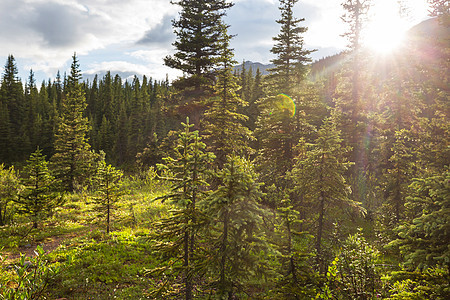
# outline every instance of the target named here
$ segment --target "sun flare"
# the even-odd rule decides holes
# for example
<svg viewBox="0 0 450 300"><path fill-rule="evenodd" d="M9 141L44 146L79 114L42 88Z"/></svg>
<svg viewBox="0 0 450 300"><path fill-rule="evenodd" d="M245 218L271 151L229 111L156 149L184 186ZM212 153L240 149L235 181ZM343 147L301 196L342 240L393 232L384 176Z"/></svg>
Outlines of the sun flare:
<svg viewBox="0 0 450 300"><path fill-rule="evenodd" d="M366 47L378 53L386 54L391 52L400 46L408 28L408 24L405 20L401 18L397 1L389 0L378 0L371 9L370 19L363 35L363 42Z"/></svg>

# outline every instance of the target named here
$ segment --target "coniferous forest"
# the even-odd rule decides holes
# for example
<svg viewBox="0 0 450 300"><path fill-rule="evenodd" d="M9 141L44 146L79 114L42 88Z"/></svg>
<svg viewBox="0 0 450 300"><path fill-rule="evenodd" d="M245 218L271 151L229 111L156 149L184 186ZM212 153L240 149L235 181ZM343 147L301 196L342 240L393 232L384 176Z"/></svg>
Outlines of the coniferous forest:
<svg viewBox="0 0 450 300"><path fill-rule="evenodd" d="M238 69L230 43L233 37L224 18L234 4L226 0L180 0L172 2L182 10L172 24L176 35L175 52L164 59L164 64L185 74L172 82L136 76L131 80L109 73L89 81L82 78L83 65L74 53L70 73L37 84L32 70L25 81L20 80L14 55L8 56L0 86L0 299L450 299L450 250L449 41L449 1L430 0L430 19L425 21L431 33L418 25L411 29L403 46L383 58L362 45L361 33L370 0L345 0L343 21L347 26L348 49L342 53L313 62L310 55L315 50L304 48L304 19L293 12L298 0L279 0L279 34L273 37L272 66L267 74L244 65Z"/></svg>

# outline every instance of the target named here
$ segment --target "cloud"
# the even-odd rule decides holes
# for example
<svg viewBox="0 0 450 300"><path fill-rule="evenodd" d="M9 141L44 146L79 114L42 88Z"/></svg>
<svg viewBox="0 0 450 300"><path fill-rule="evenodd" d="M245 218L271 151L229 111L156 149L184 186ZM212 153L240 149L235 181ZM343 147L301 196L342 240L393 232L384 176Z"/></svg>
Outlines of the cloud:
<svg viewBox="0 0 450 300"><path fill-rule="evenodd" d="M226 18L226 22L232 25L228 31L232 34L238 33L231 42L231 46L236 49L236 58L239 60L249 60L267 63L274 58L270 51L273 45L273 38L279 34L280 26L275 20L281 19L279 7L279 2L274 0L241 0L236 2L235 6L231 8ZM298 25L308 27L314 19L319 18L319 14L316 8L313 4L300 1L294 6L294 16L298 19L305 18L305 22L302 22ZM306 34L305 39L306 47L309 43Z"/></svg>
<svg viewBox="0 0 450 300"><path fill-rule="evenodd" d="M49 75L66 64L71 59L71 55L76 51L79 55L88 54L97 49L106 49L114 44L122 44L124 48L131 47L151 29L161 23L166 15L172 15L176 14L176 8L166 0L130 0L126 1L112 0L0 0L0 58L13 54L17 60L22 59L35 70L43 71Z"/></svg>
<svg viewBox="0 0 450 300"><path fill-rule="evenodd" d="M165 45L171 44L175 39L175 34L173 33L172 22L173 16L167 14L161 21L161 22L149 30L145 32L144 36L139 40L137 42L138 45L155 44L167 44Z"/></svg>

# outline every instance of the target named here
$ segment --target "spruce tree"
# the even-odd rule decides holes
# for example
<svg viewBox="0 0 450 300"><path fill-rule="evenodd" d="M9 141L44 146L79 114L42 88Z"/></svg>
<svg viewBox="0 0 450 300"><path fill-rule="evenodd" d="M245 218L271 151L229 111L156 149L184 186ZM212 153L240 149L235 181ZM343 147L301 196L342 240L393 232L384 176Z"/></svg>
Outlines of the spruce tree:
<svg viewBox="0 0 450 300"><path fill-rule="evenodd" d="M13 202L16 201L22 189L22 186L18 177L18 175L14 168L14 167L7 168L2 164L0 164L0 226L5 226L10 220L11 222L14 213Z"/></svg>
<svg viewBox="0 0 450 300"><path fill-rule="evenodd" d="M327 117L318 132L318 136L314 144L304 144L304 141L298 146L306 149L300 153L290 176L298 188L302 190L303 198L314 207L314 212L317 217L316 236L315 246L317 262L320 272L323 273L325 269L323 246L322 247L327 218L332 212L341 208L352 207L359 208L358 204L349 198L351 191L350 187L344 178L344 174L352 163L348 162L346 158L346 154L350 149L341 146L342 140L335 124Z"/></svg>
<svg viewBox="0 0 450 300"><path fill-rule="evenodd" d="M238 86L237 79L232 73L233 57L233 52L229 47L229 41L230 37L227 33L227 26L223 25L222 30L222 44L220 62L220 70L217 71L217 82L214 87L214 93L209 100L209 108L205 111L204 120L202 124L204 138L208 146L208 150L212 152L216 155L216 163L219 169L222 168L225 163L227 155L247 155L251 152L248 143L251 138L252 139L250 130L244 124L248 117L238 112L240 109L248 104L237 95Z"/></svg>
<svg viewBox="0 0 450 300"><path fill-rule="evenodd" d="M109 234L112 215L114 210L117 209L117 204L120 200L120 196L124 195L125 191L122 185L123 172L114 168L113 166L106 164L105 157L105 153L101 151L99 160L94 178L95 192L93 199L95 203L95 210L99 212L99 217L106 217L106 233Z"/></svg>
<svg viewBox="0 0 450 300"><path fill-rule="evenodd" d="M307 29L298 24L305 19L296 19L293 15L293 8L297 0L280 0L281 19L277 21L281 26L281 30L278 36L274 37L275 44L271 51L277 58L272 61L275 65L268 77L269 95L261 101L260 106L261 113L255 134L257 138L261 149L257 159L263 181L270 185L275 184L278 188L285 189L288 185L285 175L292 168L294 155L294 147L302 136L307 135L311 128L302 115L296 112L296 104L298 100L297 88L306 74L306 63L310 61L308 55L312 52L304 49L302 35Z"/></svg>
<svg viewBox="0 0 450 300"><path fill-rule="evenodd" d="M315 273L311 268L308 261L311 255L308 250L308 242L312 239L310 235L303 231L303 221L301 215L298 210L298 203L294 204L286 193L277 210L277 219L274 243L279 253L279 258L280 268L278 271L279 275L277 279L276 289L277 293L284 299L303 299L314 296Z"/></svg>
<svg viewBox="0 0 450 300"><path fill-rule="evenodd" d="M309 54L314 51L304 49L302 34L306 32L308 28L300 26L300 22L304 22L305 18L299 19L295 18L293 12L294 7L298 0L280 0L281 19L276 22L281 25L280 33L276 37L272 37L276 44L272 47L271 52L277 57L271 61L275 66L270 70L269 81L272 90L275 94L283 93L292 96L296 85L303 80L306 74L306 64L311 61Z"/></svg>
<svg viewBox="0 0 450 300"><path fill-rule="evenodd" d="M26 118L26 113L27 109L25 105L24 98L23 87L21 82L17 76L18 72L14 56L13 55L9 55L6 63L0 88L0 103L2 111L0 115L0 129L4 135L0 136L0 155L4 156L0 158L2 162L13 162L25 159L28 154L22 147L23 142L27 139L24 130L24 126Z"/></svg>
<svg viewBox="0 0 450 300"><path fill-rule="evenodd" d="M38 91L34 77L34 73L31 69L27 84L25 86L25 101L28 107L28 110L26 120L26 125L27 139L28 145L22 145L25 151L30 152L35 149L39 146L41 140L43 140L42 131L44 123L42 112L40 111L40 107Z"/></svg>
<svg viewBox="0 0 450 300"><path fill-rule="evenodd" d="M211 95L211 91L216 77L216 72L218 68L223 46L223 35L222 37L223 18L226 14L226 10L233 5L226 0L180 0L172 2L181 7L179 19L173 21L173 26L177 39L174 44L177 51L173 56L168 56L164 59L165 65L183 72L184 76L173 82L173 86L177 92L171 97L174 101L174 105L172 114L185 116L189 116L194 124L200 125L201 116L205 109L203 101Z"/></svg>
<svg viewBox="0 0 450 300"><path fill-rule="evenodd" d="M201 86L207 85L211 85L214 79L214 74L220 56L221 42L221 34L222 18L226 14L225 10L229 8L233 5L225 0L202 0L198 1L190 0L181 0L172 2L181 7L180 16L178 20L174 20L173 24L177 38L174 45L178 51L172 56L167 56L164 60L167 66L180 70L189 76L181 81L186 86L192 86L199 90Z"/></svg>
<svg viewBox="0 0 450 300"><path fill-rule="evenodd" d="M404 129L396 132L393 147L391 148L392 154L389 160L389 165L384 169L384 173L382 177L382 188L385 200L383 206L381 218L384 222L385 227L391 229L404 219L404 209L405 199L409 192L408 188L414 176L415 170L413 161L414 161L413 149L415 148L414 144L411 140L409 131Z"/></svg>
<svg viewBox="0 0 450 300"><path fill-rule="evenodd" d="M412 193L406 199L406 221L396 227L397 238L391 242L391 246L395 246L399 248L404 257L404 264L410 270L415 270L418 266L421 270L437 266L447 268L447 273L450 269L450 251L448 246L448 242L450 238L450 173L448 169L443 173L424 178L416 179L411 185Z"/></svg>
<svg viewBox="0 0 450 300"><path fill-rule="evenodd" d="M252 278L251 274L258 272L258 252L266 250L259 232L262 221L263 212L258 203L261 196L260 184L256 182L256 174L251 162L236 156L229 156L223 168L217 174L221 183L217 190L213 191L204 204L211 223L208 233L207 240L212 242L208 260L213 263L210 270L213 281L212 285L216 290L217 299L234 299L245 282Z"/></svg>
<svg viewBox="0 0 450 300"><path fill-rule="evenodd" d="M186 123L182 123L184 129L179 132L175 148L174 155L164 158L165 164L161 164L160 168L170 174L170 178L164 178L172 183L171 191L166 195L156 198L163 201L170 200L174 207L169 216L156 224L157 231L156 238L158 242L155 247L162 257L170 261L167 265L170 269L165 268L161 269L167 275L166 279L181 278L184 286L183 293L186 300L193 299L194 283L193 279L200 274L193 271L199 267L200 260L198 247L198 233L206 223L206 215L199 209L198 204L201 199L205 197L205 191L207 186L206 177L210 170L214 155L205 151L206 146L202 141L197 131L191 131L192 125L187 117ZM157 297L162 297L163 290L159 288ZM167 286L165 281L162 288ZM167 294L172 291L163 291Z"/></svg>
<svg viewBox="0 0 450 300"><path fill-rule="evenodd" d="M46 161L41 149L38 148L35 152L31 154L24 171L26 176L23 181L25 188L16 202L19 204L19 211L30 216L33 223L33 228L38 228L38 222L46 219L52 212L52 210L62 203L62 198L60 193L56 191L55 179L48 169L48 162Z"/></svg>
<svg viewBox="0 0 450 300"><path fill-rule="evenodd" d="M335 94L335 109L333 112L338 127L341 131L346 145L352 147L348 159L355 162L350 171L354 199L360 201L363 196L362 190L366 180L365 176L367 156L366 149L363 144L363 135L365 132L365 126L368 122L367 117L366 103L367 99L363 99L363 82L367 82L364 71L364 59L362 51L362 33L367 17L371 2L371 0L347 0L342 3L345 13L341 18L348 26L348 30L342 35L348 39L348 47L349 51L347 52L348 62L344 69L342 80Z"/></svg>
<svg viewBox="0 0 450 300"><path fill-rule="evenodd" d="M86 102L82 84L80 83L81 77L78 60L74 53L71 69L71 73L67 81L67 85L61 104L61 110L57 130L55 136L55 153L51 160L56 170L58 179L62 180L63 189L70 192L74 191L76 184L82 184L86 178L90 173L90 166L92 159L92 154L87 139L88 134L90 130L88 120L83 114L86 108Z"/></svg>

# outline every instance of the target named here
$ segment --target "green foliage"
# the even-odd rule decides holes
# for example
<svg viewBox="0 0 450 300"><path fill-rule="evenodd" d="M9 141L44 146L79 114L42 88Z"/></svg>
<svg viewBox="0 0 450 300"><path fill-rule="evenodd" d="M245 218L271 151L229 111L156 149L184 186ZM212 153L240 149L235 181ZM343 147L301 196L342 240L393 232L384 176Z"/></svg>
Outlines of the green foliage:
<svg viewBox="0 0 450 300"><path fill-rule="evenodd" d="M448 282L449 278L449 273L448 268L441 268L438 267L434 268L429 268L425 270L405 271L406 270L392 272L383 278L389 286L389 296L385 299L396 300L405 300L409 299L420 300L424 299L437 300L442 300L450 298L450 290Z"/></svg>
<svg viewBox="0 0 450 300"><path fill-rule="evenodd" d="M317 224L316 243L317 259L321 272L324 272L324 268L322 248L322 238L324 231L324 223L328 215L339 209L352 208L358 210L360 209L360 204L350 199L349 196L351 190L344 177L345 172L352 163L347 161L345 154L349 149L341 146L342 140L335 124L329 119L325 119L324 123L319 130L315 144L306 144L301 140L299 145L300 153L290 176L297 185L297 192L303 196L306 202L315 207L314 211L317 215Z"/></svg>
<svg viewBox="0 0 450 300"><path fill-rule="evenodd" d="M50 283L66 268L71 264L71 256L67 257L64 264L49 264L48 257L44 252L43 248L38 246L35 251L35 256L27 258L25 255L22 255L18 263L13 265L14 273L6 270L0 256L0 270L3 269L0 275L0 299L11 300L41 299L43 298Z"/></svg>
<svg viewBox="0 0 450 300"><path fill-rule="evenodd" d="M236 293L242 292L242 288L249 279L261 274L261 263L258 254L267 250L260 230L262 223L262 217L264 213L258 203L261 196L260 184L256 182L256 174L250 161L236 156L230 156L222 169L218 171L217 177L221 183L219 187L210 194L203 204L210 223L208 227L205 239L210 242L209 246L208 260L210 264L208 268L213 281L211 285L220 299L231 298Z"/></svg>
<svg viewBox="0 0 450 300"><path fill-rule="evenodd" d="M343 244L340 254L337 257L337 267L336 282L333 283L335 293L342 299L372 299L380 296L382 287L380 271L377 266L380 262L380 253L372 246L368 243L359 230L358 233L349 236Z"/></svg>
<svg viewBox="0 0 450 300"><path fill-rule="evenodd" d="M184 294L187 299L192 299L194 273L197 277L201 273L197 270L199 258L197 239L198 232L205 224L205 215L198 207L198 202L204 197L207 184L205 180L210 170L214 155L205 151L206 144L202 143L198 131L191 132L190 128L194 126L190 124L187 118L186 123L182 123L184 129L179 132L174 157L163 158L166 164L159 165L162 170L167 170L172 177L165 179L172 183L171 191L165 195L157 198L163 201L170 200L174 207L169 216L156 223L155 248L164 260L170 260L169 264L161 268L160 274L165 274L161 288L155 291L156 296L160 296L165 293L178 292L175 290L167 291L167 281L181 276L184 287ZM197 272L193 273L195 268Z"/></svg>
<svg viewBox="0 0 450 300"><path fill-rule="evenodd" d="M300 299L311 298L315 295L317 282L316 274L309 264L309 260L312 255L308 249L309 244L312 237L305 232L301 231L303 227L303 220L300 219L300 214L294 207L291 200L288 198L282 201L278 209L278 222L276 225L275 247L279 252L280 268L278 272L279 274L276 287L277 293L284 299Z"/></svg>
<svg viewBox="0 0 450 300"><path fill-rule="evenodd" d="M84 91L80 82L81 76L79 65L76 55L74 53L71 69L71 73L68 79L67 87L61 105L61 112L55 137L55 153L51 159L57 174L57 178L62 180L63 190L73 192L77 184L82 185L91 172L91 163L93 158L93 154L90 150L90 146L87 141L87 136L89 129L88 119L83 115L87 105Z"/></svg>
<svg viewBox="0 0 450 300"><path fill-rule="evenodd" d="M123 172L114 168L114 167L105 163L105 153L101 151L96 173L94 177L95 195L93 199L95 203L95 210L98 211L100 216L104 218L106 217L106 232L109 233L110 231L111 218L115 209L117 209L117 204L126 191L123 188L123 182L122 180Z"/></svg>
<svg viewBox="0 0 450 300"><path fill-rule="evenodd" d="M404 261L405 265L412 269L418 268L423 269L439 266L448 268L450 264L450 250L448 246L448 242L450 238L450 216L449 212L450 206L450 173L448 170L443 174L421 179L416 179L411 186L413 192L407 199L406 207L410 218L405 222L396 228L398 239L391 241L391 246L399 248L404 257Z"/></svg>
<svg viewBox="0 0 450 300"><path fill-rule="evenodd" d="M237 95L238 86L237 79L232 73L233 53L229 46L229 36L226 31L226 27L224 25L222 31L223 39L223 45L221 49L220 66L217 76L217 82L214 87L214 95L209 101L209 107L205 112L202 125L204 137L210 151L216 155L216 165L221 169L225 163L227 155L247 155L251 152L248 144L252 137L250 130L244 126L244 122L249 118L238 112L248 104Z"/></svg>
<svg viewBox="0 0 450 300"><path fill-rule="evenodd" d="M26 157L28 148L27 137L25 131L26 114L27 108L24 100L23 85L17 76L18 72L17 66L13 55L8 55L7 61L5 65L0 88L0 107L2 110L0 114L0 163L20 161Z"/></svg>
<svg viewBox="0 0 450 300"><path fill-rule="evenodd" d="M55 179L51 174L48 168L49 163L45 160L45 156L42 154L42 150L38 148L35 152L31 154L24 171L26 178L22 180L22 182L25 188L16 201L19 205L19 211L30 216L33 223L34 228L38 228L38 222L46 219L50 215L52 214L53 209L61 205L63 199L60 193L56 191Z"/></svg>
<svg viewBox="0 0 450 300"><path fill-rule="evenodd" d="M271 61L276 66L270 70L269 81L273 86L272 89L275 94L282 93L292 96L295 86L304 79L306 72L306 64L312 60L308 57L312 51L303 48L303 38L301 35L307 31L307 28L299 26L300 21L301 23L305 19L296 19L293 14L294 6L299 0L280 0L281 19L276 21L281 25L280 33L274 38L275 44L270 51L277 57Z"/></svg>
<svg viewBox="0 0 450 300"><path fill-rule="evenodd" d="M14 211L13 205L13 201L17 200L18 196L22 189L22 186L16 172L13 167L6 169L3 164L0 164L0 226L5 225L11 221Z"/></svg>
<svg viewBox="0 0 450 300"><path fill-rule="evenodd" d="M172 56L167 56L164 60L166 65L182 71L191 77L182 79L182 85L188 88L194 87L198 89L201 86L207 86L211 84L213 79L212 73L217 66L222 46L222 29L223 23L222 18L226 13L224 11L233 5L225 0L197 1L189 0L180 0L172 2L182 7L179 20L174 20L173 25L177 38L174 45L178 51Z"/></svg>

